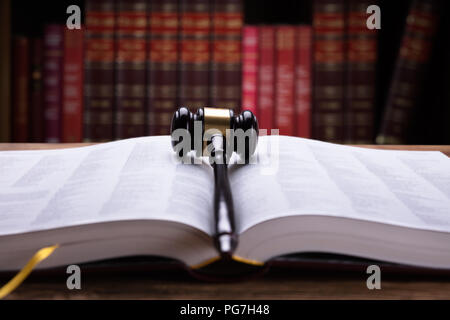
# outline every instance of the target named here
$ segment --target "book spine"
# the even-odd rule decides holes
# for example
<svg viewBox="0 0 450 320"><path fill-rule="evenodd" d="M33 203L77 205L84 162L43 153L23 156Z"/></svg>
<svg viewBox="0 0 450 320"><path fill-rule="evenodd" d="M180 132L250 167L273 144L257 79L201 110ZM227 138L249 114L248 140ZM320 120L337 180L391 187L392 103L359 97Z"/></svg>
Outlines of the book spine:
<svg viewBox="0 0 450 320"><path fill-rule="evenodd" d="M181 48L179 69L180 73L179 98L179 106L186 106L192 108L204 107L208 104L209 94L209 82L210 45L210 28L211 24L210 13L210 4L208 0L180 0L180 44Z"/></svg>
<svg viewBox="0 0 450 320"><path fill-rule="evenodd" d="M311 138L311 105L312 101L311 94L312 92L311 87L312 81L311 77L312 59L312 28L309 26L299 26L297 30L297 52L295 74L295 102L296 124L296 135L305 138Z"/></svg>
<svg viewBox="0 0 450 320"><path fill-rule="evenodd" d="M242 70L242 103L241 110L249 110L253 112L257 118L259 115L259 108L257 104L258 67L259 63L259 40L258 38L259 28L255 26L243 26L243 36L242 45L243 55L242 59L243 63Z"/></svg>
<svg viewBox="0 0 450 320"><path fill-rule="evenodd" d="M212 26L213 32L212 51L210 99L210 106L233 109L239 113L241 98L241 36L243 20L242 5L242 0L213 0Z"/></svg>
<svg viewBox="0 0 450 320"><path fill-rule="evenodd" d="M376 73L377 47L377 29L369 30L366 25L367 18L366 9L372 2L365 0L352 0L348 3L347 20L347 73L345 107L345 142L356 144L369 144L373 143L374 127Z"/></svg>
<svg viewBox="0 0 450 320"><path fill-rule="evenodd" d="M275 77L274 79L275 71L275 28L270 26L262 26L259 30L259 58L258 77L257 82L258 86L257 95L258 117L259 127L267 130L274 129L274 118L275 106L274 89Z"/></svg>
<svg viewBox="0 0 450 320"><path fill-rule="evenodd" d="M11 136L11 57L11 0L0 1L0 28L1 32L0 41L0 59L2 66L0 69L0 142L10 142Z"/></svg>
<svg viewBox="0 0 450 320"><path fill-rule="evenodd" d="M32 142L44 142L45 140L44 106L43 101L43 63L44 59L43 54L44 51L43 46L43 40L39 38L32 39L30 75L30 96L29 125L29 140Z"/></svg>
<svg viewBox="0 0 450 320"><path fill-rule="evenodd" d="M432 41L436 31L438 2L430 0L415 0L412 4L406 20L406 26L397 60L393 78L389 92L384 114L379 135L377 137L376 142L380 144L403 144L408 142L408 136L416 105L421 93L421 88L423 83L432 48Z"/></svg>
<svg viewBox="0 0 450 320"><path fill-rule="evenodd" d="M87 0L85 4L86 16L85 36L84 77L84 109L83 132L85 142L94 141L108 141L113 139L114 83L115 39L115 4L114 0Z"/></svg>
<svg viewBox="0 0 450 320"><path fill-rule="evenodd" d="M61 25L46 25L44 33L44 98L45 120L46 134L45 136L46 142L56 143L61 142L61 123L62 101L62 88L64 37L64 27Z"/></svg>
<svg viewBox="0 0 450 320"><path fill-rule="evenodd" d="M276 54L275 95L275 118L276 128L280 130L280 134L293 136L296 132L295 123L295 111L294 90L295 84L294 80L295 68L295 61L296 29L294 26L279 26L276 30Z"/></svg>
<svg viewBox="0 0 450 320"><path fill-rule="evenodd" d="M313 138L315 139L338 143L344 142L344 95L345 73L345 5L343 0L315 0L313 4L314 58L314 67L313 76L314 80L313 117L312 124Z"/></svg>
<svg viewBox="0 0 450 320"><path fill-rule="evenodd" d="M82 123L83 101L83 29L74 29L72 30L65 28L64 35L64 55L63 78L63 100L62 123L62 142L70 143L71 142L82 142Z"/></svg>
<svg viewBox="0 0 450 320"><path fill-rule="evenodd" d="M150 9L149 24L150 31L149 50L148 58L149 60L147 74L148 72L148 132L152 135L166 135L170 134L170 125L173 114L177 107L177 91L178 87L177 82L178 78L177 67L179 56L179 25L178 0L152 0Z"/></svg>
<svg viewBox="0 0 450 320"><path fill-rule="evenodd" d="M450 61L448 58L445 62L445 66L443 69L443 81L440 88L441 88L440 92L443 97L441 101L441 108L444 112L441 114L437 114L436 117L441 117L440 120L442 131L442 136L440 140L440 144L450 145L450 126L448 120L450 117L450 65ZM450 42L447 40L446 47L444 53L442 57L446 56L450 56ZM446 20L446 25L443 29L445 33L450 34L450 20ZM447 8L450 9L450 3L447 3Z"/></svg>
<svg viewBox="0 0 450 320"><path fill-rule="evenodd" d="M18 36L14 38L13 47L13 127L13 142L27 142L28 138L28 111L29 107L28 92L29 60L29 39L23 36Z"/></svg>
<svg viewBox="0 0 450 320"><path fill-rule="evenodd" d="M146 135L146 65L147 43L146 39L147 23L147 0L118 0L116 4L117 15L116 42L117 40L115 62L116 77L115 92L115 139L121 139L142 136Z"/></svg>

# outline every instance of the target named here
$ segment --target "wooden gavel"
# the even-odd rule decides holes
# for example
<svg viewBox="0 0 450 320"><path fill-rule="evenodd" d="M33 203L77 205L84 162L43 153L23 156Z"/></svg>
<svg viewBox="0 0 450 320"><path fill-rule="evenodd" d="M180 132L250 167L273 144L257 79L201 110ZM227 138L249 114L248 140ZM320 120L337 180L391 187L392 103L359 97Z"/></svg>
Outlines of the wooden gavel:
<svg viewBox="0 0 450 320"><path fill-rule="evenodd" d="M255 151L258 138L258 121L251 111L245 111L239 115L234 115L233 110L216 108L199 108L196 113L191 113L187 107L181 107L174 113L171 126L172 146L181 158L186 156L185 152L195 151L196 156L208 156L213 169L215 182L214 203L215 227L214 244L223 258L230 258L238 245L238 237L235 226L233 199L228 176L228 163L227 150L233 150L247 163ZM190 136L190 147L186 149L176 148L183 139L173 133L179 129L184 129ZM236 133L240 128L245 135L243 141ZM200 129L200 134L194 131ZM203 139L196 142L195 139Z"/></svg>

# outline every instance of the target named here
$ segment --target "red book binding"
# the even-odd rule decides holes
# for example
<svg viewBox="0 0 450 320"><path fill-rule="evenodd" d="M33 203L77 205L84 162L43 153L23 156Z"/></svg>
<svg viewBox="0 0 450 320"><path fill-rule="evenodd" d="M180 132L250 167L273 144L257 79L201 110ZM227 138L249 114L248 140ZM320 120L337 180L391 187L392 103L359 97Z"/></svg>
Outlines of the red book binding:
<svg viewBox="0 0 450 320"><path fill-rule="evenodd" d="M257 104L257 89L258 67L259 63L258 54L258 27L254 26L244 26L243 31L243 55L242 59L243 63L242 70L242 103L241 110L250 110L259 118L259 112Z"/></svg>
<svg viewBox="0 0 450 320"><path fill-rule="evenodd" d="M312 28L309 26L299 26L297 29L297 52L295 74L295 102L296 124L296 136L307 138L311 138L311 127L310 123L311 113L311 101L312 103L311 94L312 93L311 86L311 74L312 58L311 54L312 46Z"/></svg>
<svg viewBox="0 0 450 320"><path fill-rule="evenodd" d="M150 42L148 48L149 52L148 57L149 61L147 73L148 75L148 81L147 85L148 89L148 132L152 135L166 135L170 134L170 125L172 116L177 107L177 67L179 56L179 50L178 29L179 25L178 0L152 0L151 4L149 21L150 35Z"/></svg>
<svg viewBox="0 0 450 320"><path fill-rule="evenodd" d="M263 26L259 28L259 69L257 82L258 84L257 100L258 112L258 119L259 127L263 129L267 129L269 135L270 129L274 129L274 117L275 107L274 98L275 77L274 79L275 71L275 28L270 26Z"/></svg>
<svg viewBox="0 0 450 320"><path fill-rule="evenodd" d="M345 68L345 5L343 0L315 0L313 13L314 47L313 51L314 57L314 69L313 76L314 80L313 116L312 127L314 139L338 143L342 143L344 139L344 120Z"/></svg>
<svg viewBox="0 0 450 320"><path fill-rule="evenodd" d="M241 34L243 21L242 12L242 0L213 0L212 28L213 35L212 47L212 51L210 99L210 105L223 108L230 108L239 113L241 97L241 88L240 84L241 78Z"/></svg>
<svg viewBox="0 0 450 320"><path fill-rule="evenodd" d="M116 74L115 93L115 139L122 139L146 135L146 126L145 122L146 118L146 65L147 43L146 39L147 23L147 0L118 0L116 3L117 17L116 26L116 43L115 70Z"/></svg>
<svg viewBox="0 0 450 320"><path fill-rule="evenodd" d="M180 63L179 65L180 71L179 101L178 106L186 106L194 109L207 106L209 98L209 86L210 52L210 29L211 25L210 4L208 0L181 0L180 3L180 55Z"/></svg>
<svg viewBox="0 0 450 320"><path fill-rule="evenodd" d="M64 25L46 25L44 33L44 101L45 115L46 137L46 142L56 143L61 142L61 129L62 95L62 85L63 81L62 77L63 71L64 30Z"/></svg>
<svg viewBox="0 0 450 320"><path fill-rule="evenodd" d="M294 91L295 85L294 81L296 34L296 28L293 26L279 26L276 30L276 63L275 86L275 127L280 130L280 134L294 136L296 132L295 123L295 112Z"/></svg>
<svg viewBox="0 0 450 320"><path fill-rule="evenodd" d="M86 11L85 42L85 66L84 103L83 135L86 142L93 141L108 141L114 138L113 132L114 88L115 34L115 4L114 0L87 0L85 4Z"/></svg>
<svg viewBox="0 0 450 320"><path fill-rule="evenodd" d="M63 79L63 97L62 126L62 142L82 142L82 124L83 102L83 29L74 29L72 30L65 28L64 35L64 56Z"/></svg>
<svg viewBox="0 0 450 320"><path fill-rule="evenodd" d="M29 105L28 94L29 58L29 39L22 36L16 36L13 41L13 66L12 70L13 74L13 82L12 86L13 90L12 100L13 104L12 114L13 118L13 130L12 134L14 142L27 142L28 138L28 107Z"/></svg>

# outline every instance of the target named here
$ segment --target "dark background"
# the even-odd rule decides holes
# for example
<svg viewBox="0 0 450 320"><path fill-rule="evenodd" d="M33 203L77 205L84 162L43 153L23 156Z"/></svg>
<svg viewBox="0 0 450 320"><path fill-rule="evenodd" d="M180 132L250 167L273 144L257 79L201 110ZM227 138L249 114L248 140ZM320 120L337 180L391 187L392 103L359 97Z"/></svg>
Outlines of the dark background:
<svg viewBox="0 0 450 320"><path fill-rule="evenodd" d="M431 61L428 67L421 97L410 137L409 144L450 144L450 20L450 1L440 1L441 5L438 32L434 42ZM381 9L381 30L379 30L377 74L376 132L378 130L387 96L403 32L406 16L412 0L373 0ZM37 36L42 35L43 26L47 23L65 23L67 18L66 9L69 5L77 4L84 13L84 0L45 1L17 0L11 2L12 10L12 35L21 34L28 36ZM244 18L245 24L312 24L312 0L244 0Z"/></svg>

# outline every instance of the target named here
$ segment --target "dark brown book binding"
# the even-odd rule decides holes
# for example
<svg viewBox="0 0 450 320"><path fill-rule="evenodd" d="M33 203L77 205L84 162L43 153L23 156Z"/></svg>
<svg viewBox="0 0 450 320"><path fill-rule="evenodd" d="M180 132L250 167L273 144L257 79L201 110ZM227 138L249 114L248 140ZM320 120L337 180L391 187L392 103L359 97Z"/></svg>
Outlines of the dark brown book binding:
<svg viewBox="0 0 450 320"><path fill-rule="evenodd" d="M115 74L116 78L115 89L115 139L123 139L142 136L146 135L145 113L146 111L146 65L147 43L146 39L147 23L147 0L118 0L116 4L117 19L116 38Z"/></svg>
<svg viewBox="0 0 450 320"><path fill-rule="evenodd" d="M85 77L84 86L84 140L87 142L94 142L109 141L114 138L113 129L114 99L114 67L116 43L114 34L116 25L115 0L86 0L86 15L84 73Z"/></svg>
<svg viewBox="0 0 450 320"><path fill-rule="evenodd" d="M178 35L179 21L178 4L177 0L153 0L150 4L150 11L148 28L150 29L150 36L148 48L147 83L148 101L147 105L148 119L148 125L147 132L151 135L165 135L169 134L171 117L176 109L177 103L177 79L178 75L177 71L179 56L179 42Z"/></svg>
<svg viewBox="0 0 450 320"><path fill-rule="evenodd" d="M313 76L314 80L313 87L314 96L313 101L313 117L312 126L313 138L324 141L339 143L344 142L344 105L345 83L345 6L344 0L315 0L314 5L313 17L314 47L313 51L314 57Z"/></svg>
<svg viewBox="0 0 450 320"><path fill-rule="evenodd" d="M427 64L428 66L432 49L432 40L435 36L440 2L429 0L414 0L411 6L406 21L406 26L398 55L393 77L383 118L379 135L377 137L376 142L380 144L404 144L409 142L408 139L412 122L418 106L418 101L422 93L423 84L426 79Z"/></svg>
<svg viewBox="0 0 450 320"><path fill-rule="evenodd" d="M211 44L209 32L211 23L210 4L208 0L180 0L180 48L179 71L180 81L178 91L178 106L188 106L191 108L200 108L208 105L210 74L209 76L210 52L210 48Z"/></svg>
<svg viewBox="0 0 450 320"><path fill-rule="evenodd" d="M216 106L222 108L230 108L239 111L241 96L241 34L243 21L242 12L242 0L214 0L212 4L212 38L211 49L212 53L211 58L211 67L210 106Z"/></svg>
<svg viewBox="0 0 450 320"><path fill-rule="evenodd" d="M347 58L346 90L345 99L345 142L355 144L372 144L374 139L375 105L375 87L377 48L377 29L367 29L366 22L367 17L366 10L373 2L365 0L350 0L347 6Z"/></svg>

